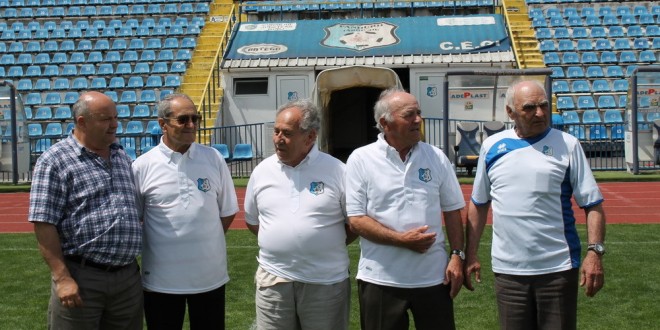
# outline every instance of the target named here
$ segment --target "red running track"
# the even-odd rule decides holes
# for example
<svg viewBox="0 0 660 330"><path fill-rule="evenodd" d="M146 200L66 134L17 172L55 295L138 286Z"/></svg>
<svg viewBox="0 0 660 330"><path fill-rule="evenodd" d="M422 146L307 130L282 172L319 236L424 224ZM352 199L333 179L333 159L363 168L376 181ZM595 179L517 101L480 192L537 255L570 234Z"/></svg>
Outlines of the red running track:
<svg viewBox="0 0 660 330"><path fill-rule="evenodd" d="M660 223L660 182L623 182L619 183L603 183L599 184L605 199L604 206L608 223L633 223L637 224ZM32 225L27 221L28 213L29 193L7 193L0 195L0 233L17 232L29 232L33 230ZM241 208L230 228L245 229L245 224L243 207L245 188L237 188L238 201ZM585 223L585 213L573 203L574 212L578 223ZM468 202L472 187L472 185L462 185L464 196Z"/></svg>

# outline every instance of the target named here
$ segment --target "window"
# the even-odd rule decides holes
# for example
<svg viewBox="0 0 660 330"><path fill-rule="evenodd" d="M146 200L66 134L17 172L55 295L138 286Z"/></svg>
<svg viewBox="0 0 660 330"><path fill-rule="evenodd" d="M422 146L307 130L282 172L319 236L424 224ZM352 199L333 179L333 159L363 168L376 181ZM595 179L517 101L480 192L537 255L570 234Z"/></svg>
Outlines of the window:
<svg viewBox="0 0 660 330"><path fill-rule="evenodd" d="M257 78L234 78L234 95L263 95L268 94L268 77L261 77Z"/></svg>

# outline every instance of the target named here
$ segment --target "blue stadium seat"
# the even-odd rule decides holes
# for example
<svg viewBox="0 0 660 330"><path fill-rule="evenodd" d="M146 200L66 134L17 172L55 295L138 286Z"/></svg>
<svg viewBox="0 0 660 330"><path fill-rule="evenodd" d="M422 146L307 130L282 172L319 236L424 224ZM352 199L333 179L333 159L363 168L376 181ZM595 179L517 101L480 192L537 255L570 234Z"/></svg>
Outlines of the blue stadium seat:
<svg viewBox="0 0 660 330"><path fill-rule="evenodd" d="M70 88L70 84L69 79L65 78L58 78L53 82L53 85L52 89L55 90L67 90Z"/></svg>
<svg viewBox="0 0 660 330"><path fill-rule="evenodd" d="M643 31L641 26L637 25L633 25L635 26L629 26L627 30L627 37L640 37L644 36L644 31Z"/></svg>
<svg viewBox="0 0 660 330"><path fill-rule="evenodd" d="M36 153L42 153L46 151L52 144L51 139L49 138L42 138L36 140L34 150L32 150Z"/></svg>
<svg viewBox="0 0 660 330"><path fill-rule="evenodd" d="M244 161L251 160L253 157L252 146L251 144L236 144L234 147L232 154L233 154L233 160L236 161Z"/></svg>
<svg viewBox="0 0 660 330"><path fill-rule="evenodd" d="M573 98L569 96L561 96L557 97L557 109L560 110L571 110L575 109ZM564 122L566 123L566 118L564 118Z"/></svg>
<svg viewBox="0 0 660 330"><path fill-rule="evenodd" d="M548 27L548 25L545 18L543 17L539 17L541 18L533 18L532 21L531 27L534 28L544 28Z"/></svg>
<svg viewBox="0 0 660 330"><path fill-rule="evenodd" d="M107 51L105 57L105 62L121 62L121 56L119 52L117 51Z"/></svg>
<svg viewBox="0 0 660 330"><path fill-rule="evenodd" d="M161 39L157 38L151 38L147 40L146 47L144 48L149 49L158 49L162 48L162 46Z"/></svg>
<svg viewBox="0 0 660 330"><path fill-rule="evenodd" d="M123 91L120 98L119 103L136 103L137 101L137 96L136 92L131 90L126 90L128 91Z"/></svg>
<svg viewBox="0 0 660 330"><path fill-rule="evenodd" d="M580 58L577 52L564 52L562 56L562 58L561 63L565 65L578 64L580 64Z"/></svg>
<svg viewBox="0 0 660 330"><path fill-rule="evenodd" d="M50 92L46 94L45 99L43 104L46 105L58 105L62 103L61 98L61 96L59 92Z"/></svg>
<svg viewBox="0 0 660 330"><path fill-rule="evenodd" d="M134 137L123 136L118 139L119 144L123 146L121 147L128 148L135 148L136 146L136 141L135 137ZM126 133L126 131L123 132ZM127 129L128 131L128 126Z"/></svg>
<svg viewBox="0 0 660 330"><path fill-rule="evenodd" d="M568 39L572 37L572 36L568 28L563 27L565 28L558 28L554 29L554 38L559 39Z"/></svg>
<svg viewBox="0 0 660 330"><path fill-rule="evenodd" d="M52 112L50 107L38 107L34 113L34 115L33 119L36 120L51 120L53 116Z"/></svg>
<svg viewBox="0 0 660 330"><path fill-rule="evenodd" d="M628 89L628 80L624 79L613 80L613 92L626 92Z"/></svg>
<svg viewBox="0 0 660 330"><path fill-rule="evenodd" d="M192 56L192 54L191 50L187 49L178 49L176 53L175 59L179 61L184 61L191 60Z"/></svg>
<svg viewBox="0 0 660 330"><path fill-rule="evenodd" d="M155 91L152 89L144 89L140 94L139 102L144 103L152 103L156 102L156 98Z"/></svg>
<svg viewBox="0 0 660 330"><path fill-rule="evenodd" d="M223 157L226 162L229 162L231 158L228 146L225 144L212 144L212 147L218 151Z"/></svg>
<svg viewBox="0 0 660 330"><path fill-rule="evenodd" d="M555 65L561 64L562 62L560 59L559 54L555 52L547 52L543 54L543 59L544 63L546 66Z"/></svg>
<svg viewBox="0 0 660 330"><path fill-rule="evenodd" d="M32 80L30 79L23 79L19 80L17 85L16 86L16 90L19 91L23 92L27 91L31 91L33 87Z"/></svg>
<svg viewBox="0 0 660 330"><path fill-rule="evenodd" d="M602 121L600 115L599 110L585 110L582 115L582 123L588 124L601 123Z"/></svg>
<svg viewBox="0 0 660 330"><path fill-rule="evenodd" d="M145 74L149 74L151 70L149 64L145 62L139 62L137 63L136 63L133 73L137 75Z"/></svg>
<svg viewBox="0 0 660 330"><path fill-rule="evenodd" d="M42 78L43 79L38 79L34 85L34 88L32 89L39 91L47 91L51 89L51 81L50 79ZM57 66L54 67L57 68Z"/></svg>
<svg viewBox="0 0 660 330"><path fill-rule="evenodd" d="M589 38L590 36L589 31L584 27L575 27L574 26L572 35L574 39L578 39Z"/></svg>
<svg viewBox="0 0 660 330"><path fill-rule="evenodd" d="M602 93L607 92L607 93L611 92L611 89L607 80L602 79L598 79L593 81L592 86L592 91L595 93Z"/></svg>
<svg viewBox="0 0 660 330"><path fill-rule="evenodd" d="M614 96L610 95L601 95L598 99L598 108L603 109L607 109L616 108L617 106Z"/></svg>
<svg viewBox="0 0 660 330"><path fill-rule="evenodd" d="M588 15L584 17L584 21L586 26L590 26L594 27L601 26L602 24L601 18L595 15Z"/></svg>
<svg viewBox="0 0 660 330"><path fill-rule="evenodd" d="M578 96L577 103L578 110L579 109L591 109L596 108L596 105L594 100L592 96L586 96L582 95L584 96Z"/></svg>
<svg viewBox="0 0 660 330"><path fill-rule="evenodd" d="M110 80L109 84L109 88L116 89L123 89L125 86L125 81L123 77L112 77Z"/></svg>
<svg viewBox="0 0 660 330"><path fill-rule="evenodd" d="M632 47L628 38L616 38L614 41L614 50L627 50L632 49Z"/></svg>
<svg viewBox="0 0 660 330"><path fill-rule="evenodd" d="M67 120L72 118L72 115L71 108L67 106L60 106L62 107L57 107L53 116L53 119L58 120Z"/></svg>
<svg viewBox="0 0 660 330"><path fill-rule="evenodd" d="M24 76L24 72L22 66L10 66L6 74L7 77L19 78Z"/></svg>
<svg viewBox="0 0 660 330"><path fill-rule="evenodd" d="M553 80L552 85L552 92L555 93L566 93L570 92L569 86L567 81L563 80Z"/></svg>
<svg viewBox="0 0 660 330"><path fill-rule="evenodd" d="M586 52L582 52L581 58L580 60L582 64L594 64L599 63L599 61L598 56L596 52L588 51L584 51Z"/></svg>
<svg viewBox="0 0 660 330"><path fill-rule="evenodd" d="M594 47L591 39L581 39L577 40L577 50L580 51L590 51L594 49Z"/></svg>
<svg viewBox="0 0 660 330"><path fill-rule="evenodd" d="M46 41L45 41L42 48L44 52L55 52L59 50L59 45L57 41L53 40L48 40Z"/></svg>
<svg viewBox="0 0 660 330"><path fill-rule="evenodd" d="M29 41L26 46L25 49L26 52L33 53L37 53L41 52L41 46L40 42L36 41Z"/></svg>
<svg viewBox="0 0 660 330"><path fill-rule="evenodd" d="M169 75L165 77L164 87L179 87L181 83L180 79L181 77L177 75Z"/></svg>
<svg viewBox="0 0 660 330"><path fill-rule="evenodd" d="M106 91L103 93L116 103L119 101L117 92L115 91Z"/></svg>
<svg viewBox="0 0 660 330"><path fill-rule="evenodd" d="M115 74L125 75L129 75L132 74L132 67L130 63L119 63L116 68L115 70ZM112 86L112 81L111 84Z"/></svg>
<svg viewBox="0 0 660 330"><path fill-rule="evenodd" d="M612 38L624 37L625 36L624 31L622 26L620 26L616 25L618 26L613 26L609 27L608 34L609 37Z"/></svg>
<svg viewBox="0 0 660 330"><path fill-rule="evenodd" d="M126 50L128 46L127 43L126 39L120 38L116 39L114 39L111 48L113 50Z"/></svg>
<svg viewBox="0 0 660 330"><path fill-rule="evenodd" d="M633 25L638 24L638 21L635 15L631 14L625 14L620 17L620 24L623 25L627 25L629 26Z"/></svg>
<svg viewBox="0 0 660 330"><path fill-rule="evenodd" d="M610 40L605 38L600 38L595 40L595 50L600 50L598 51L605 50L612 50L612 45Z"/></svg>
<svg viewBox="0 0 660 330"><path fill-rule="evenodd" d="M570 125L569 128L568 133L574 136L580 140L582 141L586 140L585 130L583 126L577 125Z"/></svg>
<svg viewBox="0 0 660 330"><path fill-rule="evenodd" d="M616 78L623 77L625 76L622 67L617 65L613 65L615 66L608 66L606 67L605 76L609 78Z"/></svg>
<svg viewBox="0 0 660 330"><path fill-rule="evenodd" d="M625 129L624 125L620 124L616 124L618 125L613 125L611 129L611 139L614 140L623 140L625 136Z"/></svg>
<svg viewBox="0 0 660 330"><path fill-rule="evenodd" d="M633 42L633 48L638 50L642 50L649 49L649 40L646 38L635 38Z"/></svg>
<svg viewBox="0 0 660 330"><path fill-rule="evenodd" d="M623 122L621 111L609 109L605 111L604 118L604 123L607 124L622 124Z"/></svg>
<svg viewBox="0 0 660 330"><path fill-rule="evenodd" d="M41 77L42 75L41 66L37 65L32 65L28 66L25 73L25 77Z"/></svg>
<svg viewBox="0 0 660 330"><path fill-rule="evenodd" d="M160 51L158 57L158 61L170 61L174 60L174 54L172 50L170 49L164 49Z"/></svg>
<svg viewBox="0 0 660 330"><path fill-rule="evenodd" d="M142 77L140 76L130 76L128 80L127 87L132 88L140 88L144 87L144 81Z"/></svg>
<svg viewBox="0 0 660 330"><path fill-rule="evenodd" d="M568 39L562 39L564 40L559 40L558 45L558 50L562 52L570 51L574 51L575 50L575 46L572 40Z"/></svg>
<svg viewBox="0 0 660 330"><path fill-rule="evenodd" d="M655 63L657 60L655 54L655 52L651 50L644 50L639 53L639 61L642 62Z"/></svg>
<svg viewBox="0 0 660 330"><path fill-rule="evenodd" d="M115 106L118 114L118 118L127 118L131 117L131 112L129 106L125 104L119 104Z"/></svg>
<svg viewBox="0 0 660 330"><path fill-rule="evenodd" d="M44 132L44 137L58 138L63 136L63 131L62 124L54 122L53 122L46 124L46 128Z"/></svg>
<svg viewBox="0 0 660 330"><path fill-rule="evenodd" d="M176 61L171 63L170 72L173 73L185 73L186 69L186 63L182 61Z"/></svg>
<svg viewBox="0 0 660 330"><path fill-rule="evenodd" d="M567 111L562 111L562 115L563 123L566 124L579 124L580 120L579 116L577 112L573 110L565 110Z"/></svg>
<svg viewBox="0 0 660 330"><path fill-rule="evenodd" d="M627 95L620 95L619 98L618 103L619 107L621 107L622 108L627 106Z"/></svg>
<svg viewBox="0 0 660 330"><path fill-rule="evenodd" d="M140 61L147 62L152 62L156 60L156 58L155 51L151 49L146 49L148 50L143 50L140 55Z"/></svg>
<svg viewBox="0 0 660 330"><path fill-rule="evenodd" d="M43 131L42 124L38 123L29 123L27 129L28 127L28 136L33 137L39 137L43 136Z"/></svg>
<svg viewBox="0 0 660 330"><path fill-rule="evenodd" d="M150 76L147 78L146 87L151 88L159 88L163 86L162 77L158 75L152 75L154 76Z"/></svg>
<svg viewBox="0 0 660 330"><path fill-rule="evenodd" d="M87 63L89 64L84 64L80 67L79 74L79 75L84 76L92 76L96 74L96 68L94 64L91 64Z"/></svg>
<svg viewBox="0 0 660 330"><path fill-rule="evenodd" d="M148 4L146 12L148 14L156 15L160 15L162 13L161 6L160 4L155 3L152 3Z"/></svg>
<svg viewBox="0 0 660 330"><path fill-rule="evenodd" d="M595 26L591 28L590 33L591 38L603 38L608 36L608 35L604 27L600 26Z"/></svg>
<svg viewBox="0 0 660 330"><path fill-rule="evenodd" d="M125 135L140 135L144 133L144 127L141 120L136 120L134 121L129 121L124 132Z"/></svg>
<svg viewBox="0 0 660 330"><path fill-rule="evenodd" d="M100 36L99 29L95 27L88 27L90 28L86 29L84 34L86 38L97 38Z"/></svg>
<svg viewBox="0 0 660 330"><path fill-rule="evenodd" d="M174 93L175 92L171 89L161 89L159 97L160 100L163 100L166 96Z"/></svg>
<svg viewBox="0 0 660 330"><path fill-rule="evenodd" d="M7 66L16 64L15 56L11 54L5 54L0 57L0 65Z"/></svg>
<svg viewBox="0 0 660 330"><path fill-rule="evenodd" d="M616 8L614 13L618 16L628 15L632 14L632 11L630 7L626 5L621 5Z"/></svg>
<svg viewBox="0 0 660 330"><path fill-rule="evenodd" d="M589 82L585 80L575 80L572 82L571 91L574 93L587 93L591 92L591 87Z"/></svg>
<svg viewBox="0 0 660 330"><path fill-rule="evenodd" d="M547 40L542 40L539 45L539 49L541 52L556 51L557 49L554 41L553 40L545 39Z"/></svg>
<svg viewBox="0 0 660 330"><path fill-rule="evenodd" d="M636 63L638 60L635 52L633 51L622 51L619 55L619 62L623 64L628 63Z"/></svg>
<svg viewBox="0 0 660 330"><path fill-rule="evenodd" d="M541 40L542 39L549 39L553 38L553 34L551 29L549 28L539 28L535 31L537 39Z"/></svg>
<svg viewBox="0 0 660 330"><path fill-rule="evenodd" d="M133 113L133 117L136 118L147 118L151 116L151 112L148 105L144 104L139 104L134 107Z"/></svg>
<svg viewBox="0 0 660 330"><path fill-rule="evenodd" d="M152 73L169 73L168 65L167 62L155 62L153 65L152 69Z"/></svg>
<svg viewBox="0 0 660 330"><path fill-rule="evenodd" d="M162 132L159 124L157 120L151 120L147 122L145 133L153 135L158 135L162 134Z"/></svg>
<svg viewBox="0 0 660 330"><path fill-rule="evenodd" d="M609 139L607 132L606 127L602 125L591 125L593 126L589 126L589 140L595 141L600 140L605 140Z"/></svg>
<svg viewBox="0 0 660 330"><path fill-rule="evenodd" d="M107 83L105 78L101 77L93 77L90 86L94 89L103 89L107 88Z"/></svg>
<svg viewBox="0 0 660 330"><path fill-rule="evenodd" d="M137 52L132 50L130 50L124 52L122 60L124 62L137 62L139 58L138 57Z"/></svg>
<svg viewBox="0 0 660 330"><path fill-rule="evenodd" d="M656 22L653 14L643 14L639 15L639 24L642 25L648 25L653 24Z"/></svg>
<svg viewBox="0 0 660 330"><path fill-rule="evenodd" d="M601 63L603 64L618 63L617 54L612 51L604 51L602 52L601 53Z"/></svg>

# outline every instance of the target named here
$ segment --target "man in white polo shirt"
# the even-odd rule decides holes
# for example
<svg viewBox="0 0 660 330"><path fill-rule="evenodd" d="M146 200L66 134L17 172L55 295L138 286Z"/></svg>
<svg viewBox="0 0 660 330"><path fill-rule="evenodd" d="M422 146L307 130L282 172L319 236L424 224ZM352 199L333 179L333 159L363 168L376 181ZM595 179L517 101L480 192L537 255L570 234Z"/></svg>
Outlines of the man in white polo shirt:
<svg viewBox="0 0 660 330"><path fill-rule="evenodd" d="M277 110L273 138L276 154L262 161L253 171L247 187L244 206L247 226L257 236L260 249L258 258L259 266L255 277L256 293L257 329L305 330L336 330L347 329L349 320L350 286L348 269L349 263L346 245L355 238L347 227L344 203L344 163L318 150L315 143L320 124L320 114L318 108L308 100L299 100L284 105Z"/></svg>
<svg viewBox="0 0 660 330"><path fill-rule="evenodd" d="M408 310L412 313L416 329L455 329L452 298L458 294L463 282L463 230L460 210L466 205L459 184L449 161L441 150L420 141L421 110L414 96L402 90L390 89L382 92L374 108L374 117L380 132L377 141L354 151L347 161L346 178L346 206L351 229L360 236L361 255L357 273L362 330L409 329ZM442 226L444 220L451 253L447 253Z"/></svg>
<svg viewBox="0 0 660 330"><path fill-rule="evenodd" d="M231 176L224 159L215 149L197 144L195 140L200 117L192 100L184 94L169 94L158 105L158 121L163 133L160 144L138 158L133 164L133 169L138 196L138 208L144 222L143 236L142 271L147 326L151 329L182 329L187 304L191 329L225 329L225 285L228 281L225 234L239 209Z"/></svg>

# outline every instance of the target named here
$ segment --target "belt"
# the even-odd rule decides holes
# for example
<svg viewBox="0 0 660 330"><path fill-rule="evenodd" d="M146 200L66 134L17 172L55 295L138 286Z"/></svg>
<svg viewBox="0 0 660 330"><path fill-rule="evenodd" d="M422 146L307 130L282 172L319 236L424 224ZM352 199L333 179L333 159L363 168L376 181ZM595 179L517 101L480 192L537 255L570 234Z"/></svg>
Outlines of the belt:
<svg viewBox="0 0 660 330"><path fill-rule="evenodd" d="M69 261L73 262L80 265L82 267L90 267L102 270L108 272L115 272L127 268L134 263L130 263L126 265L121 265L121 266L105 264L94 262L84 257L77 255L67 255L63 257Z"/></svg>

